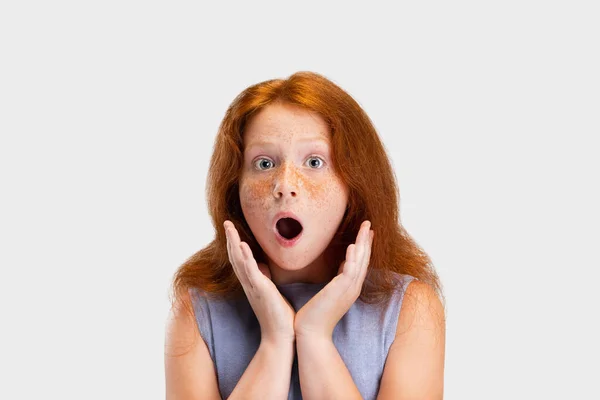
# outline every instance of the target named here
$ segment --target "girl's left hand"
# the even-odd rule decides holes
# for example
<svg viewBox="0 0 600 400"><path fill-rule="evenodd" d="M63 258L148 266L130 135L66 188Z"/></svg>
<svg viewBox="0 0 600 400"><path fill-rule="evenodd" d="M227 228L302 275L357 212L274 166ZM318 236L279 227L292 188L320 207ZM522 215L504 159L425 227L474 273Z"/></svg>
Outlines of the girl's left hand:
<svg viewBox="0 0 600 400"><path fill-rule="evenodd" d="M370 221L364 221L358 233L356 243L349 245L346 254L346 260L342 262L335 277L296 313L294 323L295 337L310 336L316 336L331 340L334 328L343 316L349 310L361 293L363 283L368 269L374 232L370 228Z"/></svg>

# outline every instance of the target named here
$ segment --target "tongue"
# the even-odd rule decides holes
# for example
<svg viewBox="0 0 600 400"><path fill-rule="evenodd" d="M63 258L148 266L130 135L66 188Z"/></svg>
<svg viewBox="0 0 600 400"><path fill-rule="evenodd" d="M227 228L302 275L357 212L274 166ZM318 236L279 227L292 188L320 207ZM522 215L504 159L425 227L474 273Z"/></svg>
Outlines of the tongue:
<svg viewBox="0 0 600 400"><path fill-rule="evenodd" d="M276 226L279 232L283 237L287 239L291 239L299 235L302 230L302 227L299 222L294 219L290 218L283 218L278 221Z"/></svg>

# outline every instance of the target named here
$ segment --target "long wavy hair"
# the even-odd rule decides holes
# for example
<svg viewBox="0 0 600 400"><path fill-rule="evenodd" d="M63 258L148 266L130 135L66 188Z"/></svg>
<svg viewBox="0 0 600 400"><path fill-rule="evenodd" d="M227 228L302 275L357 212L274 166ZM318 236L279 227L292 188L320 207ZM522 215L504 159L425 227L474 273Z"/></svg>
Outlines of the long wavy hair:
<svg viewBox="0 0 600 400"><path fill-rule="evenodd" d="M349 188L349 200L347 209L338 230L326 252L327 261L337 268L344 259L347 246L355 242L360 225L365 220L370 220L375 233L368 273L359 298L365 303L377 303L388 298L399 286L394 273L410 275L430 285L444 302L441 283L429 257L417 244L403 227L399 217L399 192L394 173L384 147L369 117L356 101L346 92L324 76L313 72L300 71L284 79L268 80L248 87L237 96L228 108L218 130L214 145L206 184L207 204L216 237L211 243L188 258L177 270L172 283L170 296L173 303L191 288L226 297L234 297L243 294L243 289L228 259L226 235L223 226L224 220L230 220L238 230L241 240L248 243L257 262L265 262L265 256L242 214L238 186L243 164L243 132L251 118L266 106L278 102L295 105L319 114L329 126L332 146L332 167Z"/></svg>

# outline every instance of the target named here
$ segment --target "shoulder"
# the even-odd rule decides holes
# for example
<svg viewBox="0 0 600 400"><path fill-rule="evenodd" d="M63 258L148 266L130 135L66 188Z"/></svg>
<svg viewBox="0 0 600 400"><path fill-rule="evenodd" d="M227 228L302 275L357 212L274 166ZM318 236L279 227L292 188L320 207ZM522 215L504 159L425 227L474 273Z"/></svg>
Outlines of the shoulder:
<svg viewBox="0 0 600 400"><path fill-rule="evenodd" d="M441 335L445 329L445 312L443 304L434 289L429 285L416 279L412 279L405 288L396 331L396 336L405 334L411 330L419 330L426 329Z"/></svg>
<svg viewBox="0 0 600 400"><path fill-rule="evenodd" d="M179 295L174 302L170 310L166 326L165 345L166 354L176 354L192 345L198 338L199 334L196 321L192 296L189 291Z"/></svg>
<svg viewBox="0 0 600 400"><path fill-rule="evenodd" d="M166 327L164 356L166 380L167 399L174 398L197 398L220 399L216 372L207 346L202 338L198 329L193 309L193 301L189 292L180 295L171 308Z"/></svg>
<svg viewBox="0 0 600 400"><path fill-rule="evenodd" d="M439 399L443 398L445 343L445 318L443 305L434 289L426 283L413 279L406 288L403 299L394 340L389 350L383 374L378 398L385 399L409 399L418 398Z"/></svg>

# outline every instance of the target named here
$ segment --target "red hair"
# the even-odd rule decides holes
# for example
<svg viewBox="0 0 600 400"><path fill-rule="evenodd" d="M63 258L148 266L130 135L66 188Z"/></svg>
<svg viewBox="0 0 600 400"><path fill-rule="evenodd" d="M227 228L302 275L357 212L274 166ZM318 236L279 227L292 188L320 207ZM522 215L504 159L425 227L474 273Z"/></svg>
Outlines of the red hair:
<svg viewBox="0 0 600 400"><path fill-rule="evenodd" d="M235 225L242 241L248 243L257 262L266 262L263 252L246 222L241 209L238 184L243 164L243 133L248 121L261 109L276 102L291 104L319 114L330 127L333 167L349 189L349 204L341 224L328 249L328 262L337 268L344 259L347 246L355 242L360 225L365 220L370 220L375 233L368 273L360 297L363 302L373 303L387 299L398 286L393 273L407 274L429 284L443 300L441 283L428 255L417 245L400 223L399 214L399 192L394 173L383 145L371 121L365 112L351 96L324 76L311 72L298 72L285 79L268 80L248 87L237 96L227 110L217 133L207 179L206 191L208 208L216 233L215 239L184 262L176 271L171 287L176 298L192 287L223 296L236 296L244 292L229 262L223 222L228 219Z"/></svg>

